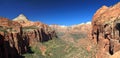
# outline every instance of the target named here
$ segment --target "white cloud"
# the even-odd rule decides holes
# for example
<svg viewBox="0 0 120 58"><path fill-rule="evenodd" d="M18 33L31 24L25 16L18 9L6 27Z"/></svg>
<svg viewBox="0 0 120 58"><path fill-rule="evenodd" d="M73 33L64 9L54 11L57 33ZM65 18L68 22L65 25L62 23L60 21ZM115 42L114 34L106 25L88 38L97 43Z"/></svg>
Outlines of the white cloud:
<svg viewBox="0 0 120 58"><path fill-rule="evenodd" d="M90 20L89 22L86 22L86 24L91 24Z"/></svg>
<svg viewBox="0 0 120 58"><path fill-rule="evenodd" d="M89 20L88 22L77 24L80 25L87 24L91 24L91 22Z"/></svg>
<svg viewBox="0 0 120 58"><path fill-rule="evenodd" d="M61 27L68 27L65 25L58 25Z"/></svg>

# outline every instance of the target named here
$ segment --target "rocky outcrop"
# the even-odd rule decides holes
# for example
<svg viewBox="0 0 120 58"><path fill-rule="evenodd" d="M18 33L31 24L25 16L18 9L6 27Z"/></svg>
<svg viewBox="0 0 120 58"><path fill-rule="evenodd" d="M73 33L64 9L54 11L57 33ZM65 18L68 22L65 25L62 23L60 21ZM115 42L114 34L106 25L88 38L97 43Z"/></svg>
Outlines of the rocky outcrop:
<svg viewBox="0 0 120 58"><path fill-rule="evenodd" d="M52 37L56 36L56 34L54 30L53 30L47 25L40 22L33 22L28 20L30 19L28 19L22 14L19 15L19 16L12 20L16 22L17 22L22 25L23 30L24 34L27 34L28 36L28 37L37 39L37 40L42 42L52 39ZM21 21L22 21L22 22L21 23Z"/></svg>
<svg viewBox="0 0 120 58"><path fill-rule="evenodd" d="M22 24L24 20L25 18L25 23L26 24L31 24L28 22L31 22L27 20L26 21L25 16L24 19L20 17L22 17L22 15L20 15L18 22L16 17L15 21L12 21L6 18L1 17L0 20L0 48L1 46L0 51L0 58L13 58L22 57L21 55L25 53L32 53L32 51L30 49L31 46L35 44L34 43L38 42L42 42L47 41L53 39L51 38L56 36L56 34L54 30L51 30L51 28L45 24L37 22L34 23L33 21L32 24L27 26L28 25L26 25ZM22 23L21 22L22 20Z"/></svg>
<svg viewBox="0 0 120 58"><path fill-rule="evenodd" d="M20 15L13 19L13 21L17 22L23 26L21 27L31 26L35 26L44 28L45 27L49 28L48 27L47 25L42 23L43 22L35 22L29 21L29 20L25 15L21 14Z"/></svg>
<svg viewBox="0 0 120 58"><path fill-rule="evenodd" d="M119 46L120 48L120 41L119 43L120 39L120 35L119 37L120 33L120 27L119 29L120 25L119 26L120 22L120 2L115 5L110 7L104 6L103 6L99 9L97 11L94 15L92 21L92 38L94 41L98 46L98 51L96 55L96 58L106 58L104 57L108 58L106 55L110 54L111 55L115 53L120 50Z"/></svg>
<svg viewBox="0 0 120 58"><path fill-rule="evenodd" d="M1 43L0 48L1 46L0 51L1 51L0 54L0 58L9 58L10 57L11 58L15 58L19 56L20 56L19 50L20 52L19 47L22 47L18 45L22 43L18 43L19 40L16 38L22 38L17 36L21 36L22 32L21 28L22 30L21 26L22 27L19 23L12 21L11 21L6 18L1 17L0 20L0 40L1 38L0 43Z"/></svg>
<svg viewBox="0 0 120 58"><path fill-rule="evenodd" d="M18 21L20 23L30 21L26 18L27 17L23 15L25 14L20 14L19 16L13 19L13 21Z"/></svg>

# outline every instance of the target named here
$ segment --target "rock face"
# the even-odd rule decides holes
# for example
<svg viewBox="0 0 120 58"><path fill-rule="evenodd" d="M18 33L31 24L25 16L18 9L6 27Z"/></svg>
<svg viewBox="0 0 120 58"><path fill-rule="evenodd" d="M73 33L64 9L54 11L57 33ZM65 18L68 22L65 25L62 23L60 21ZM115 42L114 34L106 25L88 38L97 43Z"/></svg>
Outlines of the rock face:
<svg viewBox="0 0 120 58"><path fill-rule="evenodd" d="M50 30L52 29L47 25L42 23L36 22L32 22L32 24L27 26L26 24L30 24L31 22L26 19L27 18L22 15L19 15L18 18L14 19L14 21L9 20L9 19L1 17L0 20L0 58L14 58L21 57L22 54L27 53L32 53L32 51L30 49L31 46L34 45L35 42L42 42L47 41L53 39L51 38L56 36L56 34L54 30ZM25 25L21 23L23 23L24 21Z"/></svg>
<svg viewBox="0 0 120 58"><path fill-rule="evenodd" d="M56 36L55 33L55 31L53 30L47 25L40 22L34 22L30 21L22 14L19 15L19 16L12 20L16 22L18 22L21 26L22 24L22 29L24 34L27 34L30 38L34 37L32 38L38 38L39 41L46 41L50 39L52 38L50 37ZM32 35L33 35L33 36L32 37Z"/></svg>
<svg viewBox="0 0 120 58"><path fill-rule="evenodd" d="M90 30L91 32L91 22L83 24L79 24L70 26L66 26L54 25L50 25L50 27L56 31L56 33L57 31L59 35L59 33L62 34L78 34L76 35L82 34L87 35L85 36L91 37L90 33L91 34ZM86 27L87 27L87 28L86 29ZM84 32L85 33L83 33L83 32Z"/></svg>
<svg viewBox="0 0 120 58"><path fill-rule="evenodd" d="M120 48L120 41L119 43L120 39L120 27L119 29L120 25L120 2L115 5L110 7L104 6L103 6L99 9L97 11L94 15L92 21L92 38L94 41L98 46L98 51L96 55L96 58L106 58L104 57L108 58L106 55L110 54L111 55L115 53L120 50L119 46Z"/></svg>

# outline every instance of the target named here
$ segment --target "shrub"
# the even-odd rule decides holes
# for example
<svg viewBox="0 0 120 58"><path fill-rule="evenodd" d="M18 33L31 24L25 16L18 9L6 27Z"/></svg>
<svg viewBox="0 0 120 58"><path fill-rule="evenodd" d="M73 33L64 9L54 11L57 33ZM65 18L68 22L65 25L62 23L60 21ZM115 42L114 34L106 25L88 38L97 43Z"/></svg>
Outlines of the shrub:
<svg viewBox="0 0 120 58"><path fill-rule="evenodd" d="M60 37L64 36L66 34L63 32L57 32L57 36Z"/></svg>
<svg viewBox="0 0 120 58"><path fill-rule="evenodd" d="M87 34L83 33L72 33L74 34L69 34L75 39L86 38L87 36Z"/></svg>
<svg viewBox="0 0 120 58"><path fill-rule="evenodd" d="M0 32L2 32L7 33L7 29L6 29L1 26L0 27Z"/></svg>
<svg viewBox="0 0 120 58"><path fill-rule="evenodd" d="M35 26L25 26L27 27L23 27L23 29L37 29L39 27Z"/></svg>
<svg viewBox="0 0 120 58"><path fill-rule="evenodd" d="M25 26L27 27L23 27L22 30L26 32L36 29L38 29L38 27L36 26Z"/></svg>

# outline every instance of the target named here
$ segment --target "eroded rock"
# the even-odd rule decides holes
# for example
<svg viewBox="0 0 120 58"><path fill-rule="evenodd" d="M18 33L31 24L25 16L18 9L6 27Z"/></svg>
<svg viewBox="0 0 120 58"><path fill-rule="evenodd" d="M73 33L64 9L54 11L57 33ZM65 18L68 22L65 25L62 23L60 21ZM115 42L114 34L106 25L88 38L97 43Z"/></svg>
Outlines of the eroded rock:
<svg viewBox="0 0 120 58"><path fill-rule="evenodd" d="M120 50L119 48L120 46L118 45L120 45L119 41L120 37L119 34L120 36L120 30L119 32L120 28L119 30L120 24L119 26L120 20L120 2L115 5L110 7L104 6L103 6L99 9L97 11L94 15L92 21L92 38L97 41L94 41L97 43L99 48L98 49L98 50L96 57L98 58L100 57L104 58L102 57L106 58L104 56L108 54L112 54L111 55L115 53Z"/></svg>
<svg viewBox="0 0 120 58"><path fill-rule="evenodd" d="M1 46L0 51L0 58L13 58L22 57L21 55L25 53L32 53L31 49L30 48L33 44L34 46L34 43L38 42L42 42L47 41L53 39L51 38L56 36L56 34L54 30L50 30L52 29L47 25L39 22L32 22L32 25L31 23L31 22L26 19L27 18L22 15L20 15L19 20L18 22L16 17L15 21L12 21L6 18L1 17L0 20L0 48ZM25 21L24 23L20 21ZM27 24L31 24L31 25L27 25ZM22 18L23 17L25 18Z"/></svg>

